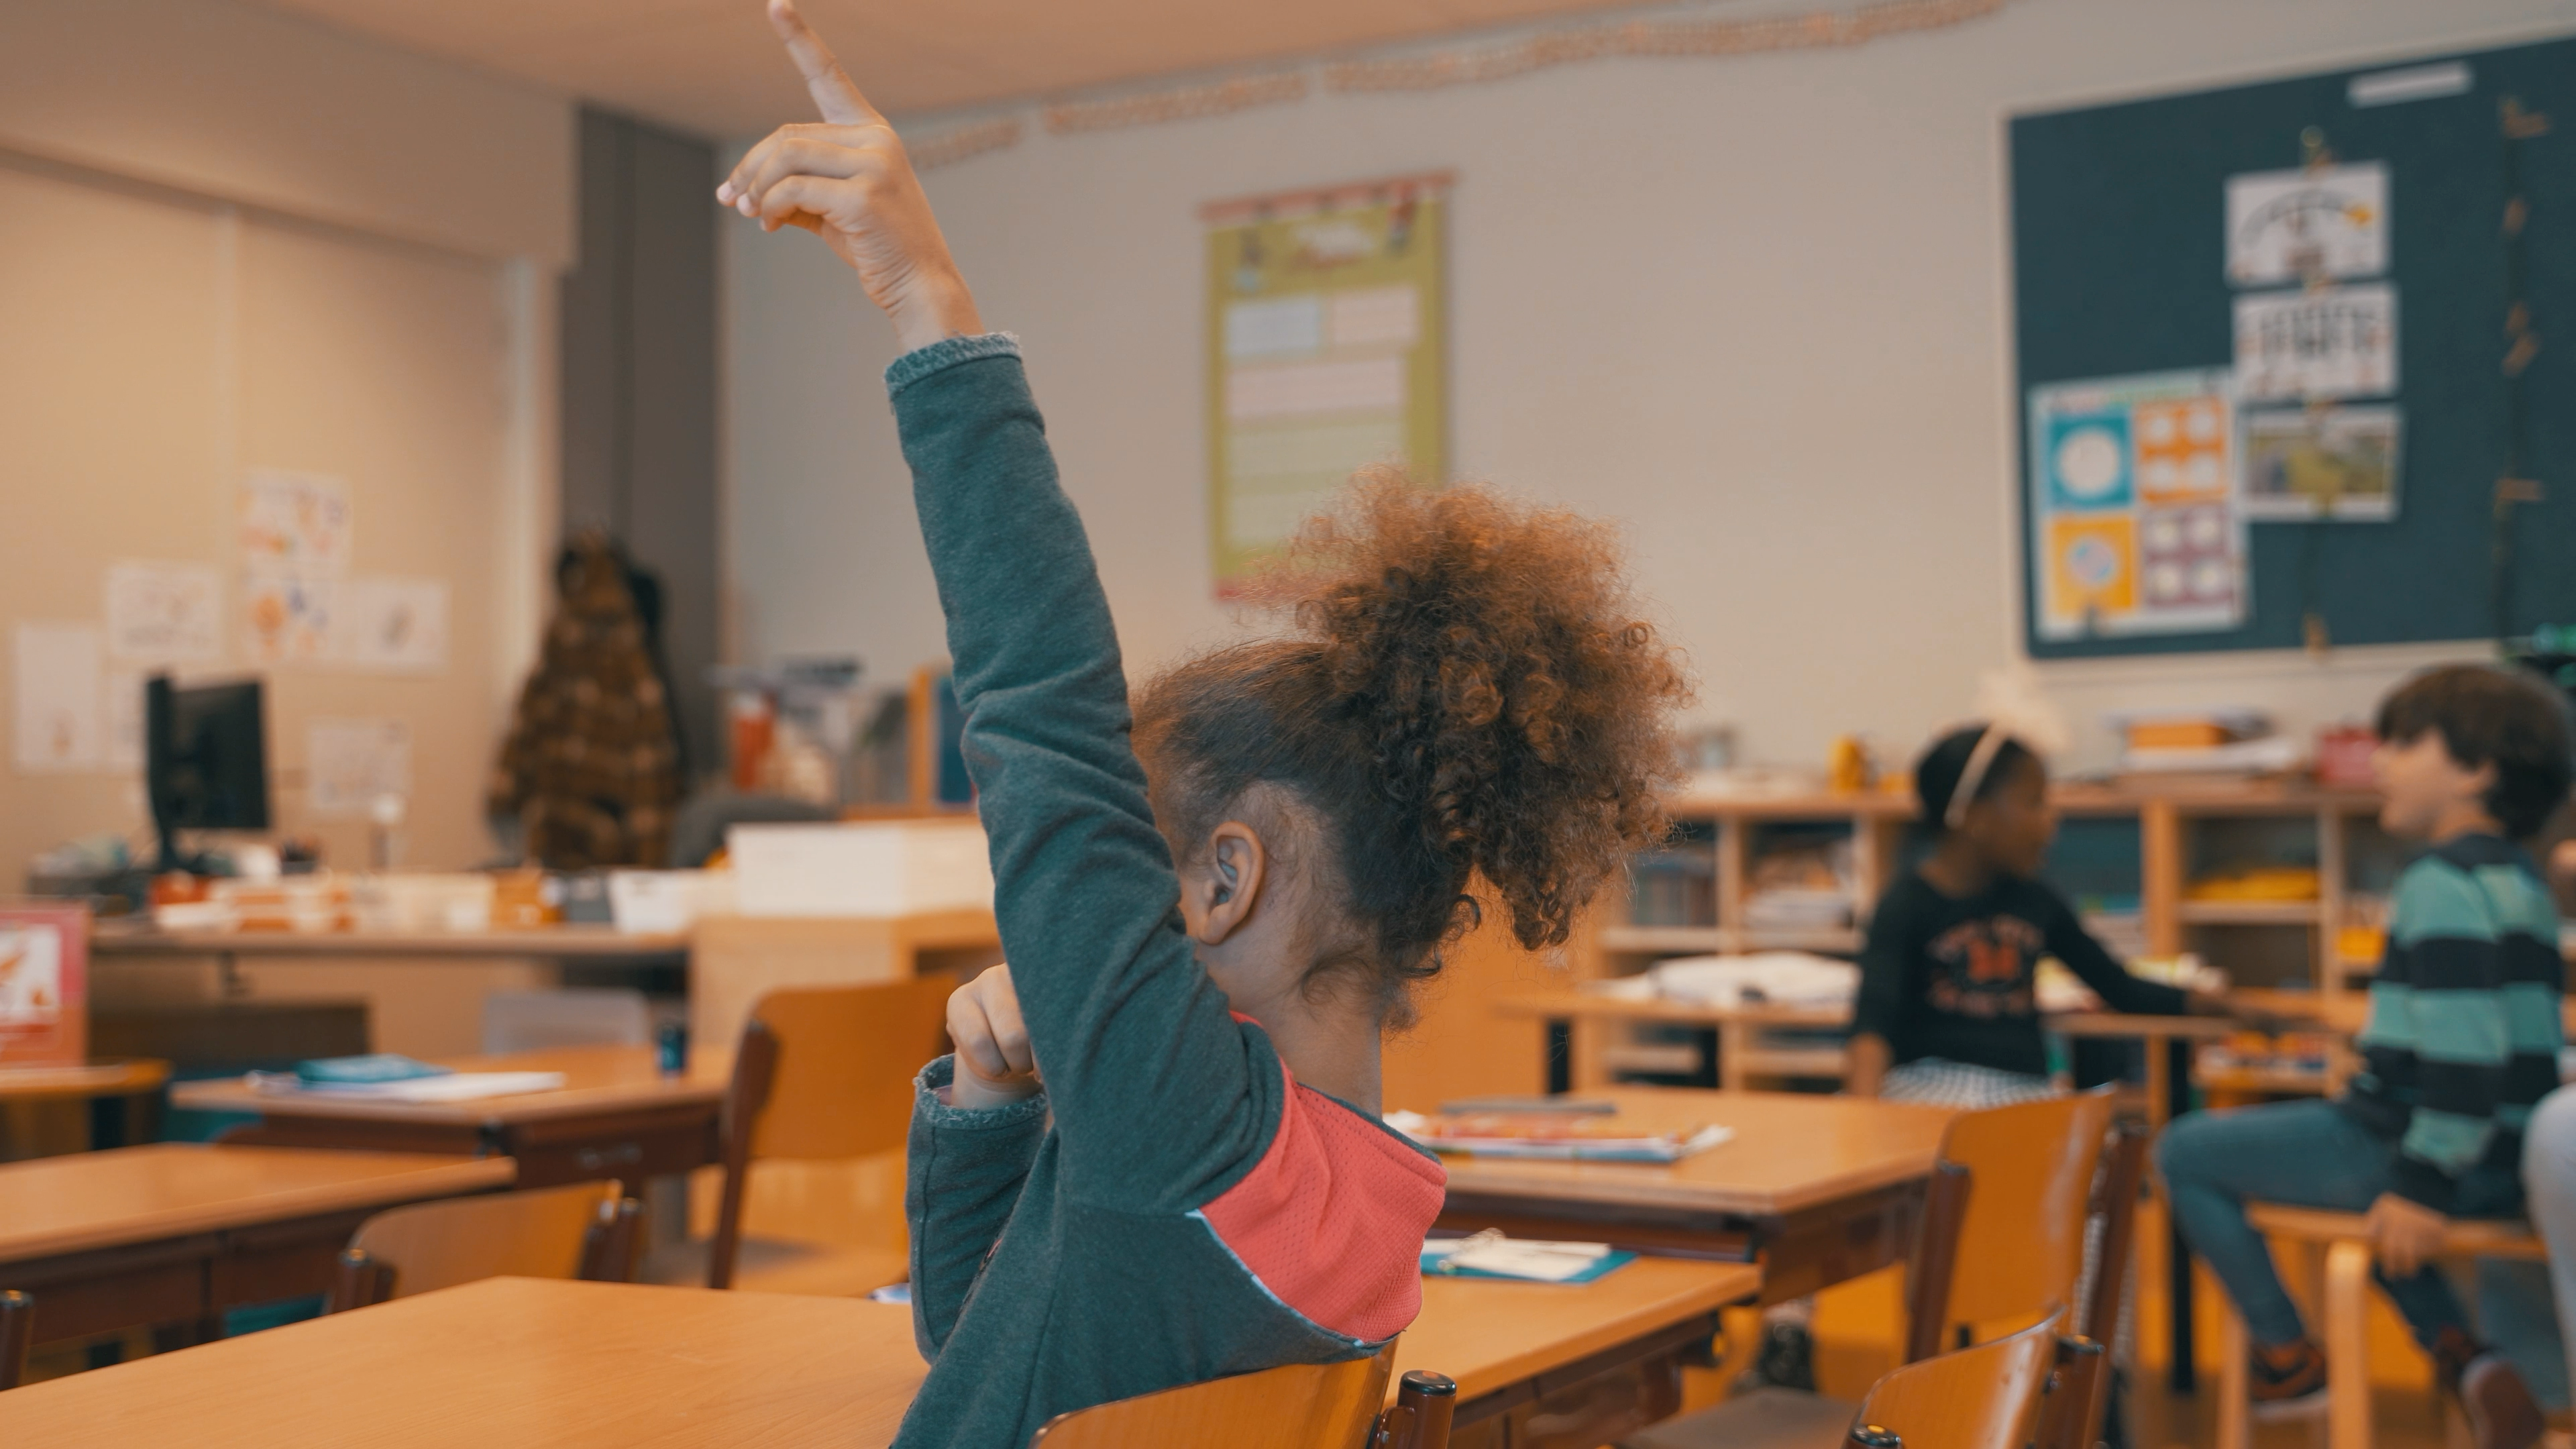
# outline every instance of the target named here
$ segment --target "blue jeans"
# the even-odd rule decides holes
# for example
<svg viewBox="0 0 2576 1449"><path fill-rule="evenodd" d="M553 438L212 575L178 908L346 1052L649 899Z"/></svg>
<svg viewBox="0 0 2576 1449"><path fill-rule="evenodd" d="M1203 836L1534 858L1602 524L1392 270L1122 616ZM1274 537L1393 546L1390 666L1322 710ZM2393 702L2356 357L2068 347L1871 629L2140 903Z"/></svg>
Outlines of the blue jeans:
<svg viewBox="0 0 2576 1449"><path fill-rule="evenodd" d="M2248 1200L2360 1214L2391 1185L2397 1144L2365 1129L2327 1101L2309 1101L2189 1114L2169 1124L2156 1150L2177 1226L2226 1287L2258 1345L2286 1345L2306 1336L2300 1315L2279 1280L2265 1240L2244 1218ZM2442 1329L2472 1330L2445 1273L2430 1264L2402 1281L2373 1272L2422 1345L2429 1350ZM2518 1175L2508 1168L2480 1165L2460 1180L2456 1216L2509 1217L2519 1213L2522 1195Z"/></svg>

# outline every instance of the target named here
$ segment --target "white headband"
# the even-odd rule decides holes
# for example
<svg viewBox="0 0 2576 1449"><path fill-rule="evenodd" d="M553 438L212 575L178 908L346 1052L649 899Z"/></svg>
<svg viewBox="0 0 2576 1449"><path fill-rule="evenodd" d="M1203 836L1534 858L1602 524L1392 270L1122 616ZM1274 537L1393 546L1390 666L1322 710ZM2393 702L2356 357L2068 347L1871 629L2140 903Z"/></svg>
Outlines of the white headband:
<svg viewBox="0 0 2576 1449"><path fill-rule="evenodd" d="M1980 735L1946 804L1943 821L1944 827L1954 831L1963 825L1967 810L1981 787L1995 757L2010 736L1999 724L1988 724Z"/></svg>

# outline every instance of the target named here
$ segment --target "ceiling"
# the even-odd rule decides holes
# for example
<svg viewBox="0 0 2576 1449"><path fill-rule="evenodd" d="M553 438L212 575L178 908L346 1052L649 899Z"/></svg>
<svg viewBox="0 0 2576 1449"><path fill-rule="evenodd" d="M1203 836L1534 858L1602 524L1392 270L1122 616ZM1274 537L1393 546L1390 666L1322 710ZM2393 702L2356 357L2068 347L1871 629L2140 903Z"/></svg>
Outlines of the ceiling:
<svg viewBox="0 0 2576 1449"><path fill-rule="evenodd" d="M917 113L1352 49L1557 15L1635 5L1635 0L1294 0L1264 5L1235 0L804 0L803 9L875 102L889 113ZM252 0L265 8L508 75L710 138L746 137L806 116L808 102L754 0Z"/></svg>

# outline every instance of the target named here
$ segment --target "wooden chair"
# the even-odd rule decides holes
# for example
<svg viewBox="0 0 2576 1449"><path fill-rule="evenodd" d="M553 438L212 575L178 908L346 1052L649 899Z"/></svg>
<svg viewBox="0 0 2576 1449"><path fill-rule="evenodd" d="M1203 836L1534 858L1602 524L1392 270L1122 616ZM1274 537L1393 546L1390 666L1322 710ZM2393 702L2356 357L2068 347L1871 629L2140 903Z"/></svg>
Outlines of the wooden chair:
<svg viewBox="0 0 2576 1449"><path fill-rule="evenodd" d="M613 1181L455 1199L394 1208L366 1219L341 1255L326 1312L338 1312L491 1277L513 1276L631 1282L640 1246L640 1206Z"/></svg>
<svg viewBox="0 0 2576 1449"><path fill-rule="evenodd" d="M2079 1300L2087 1226L2098 1215L2104 1224L2084 1338L2107 1346L2117 1332L2146 1144L2144 1133L2130 1126L2110 1138L2112 1102L2106 1090L1961 1114L1949 1124L1927 1195L1908 1275L1905 1363L1927 1361L1947 1347L1965 1347L1974 1327L2031 1323ZM1797 1390L1763 1389L1627 1436L1624 1449L1830 1449L1843 1438L1855 1405ZM2086 1351L2072 1355L2040 1449L2080 1449L2096 1438L2110 1389L2107 1355Z"/></svg>
<svg viewBox="0 0 2576 1449"><path fill-rule="evenodd" d="M1404 1375L1395 1406L1383 1407L1395 1352L1392 1344L1373 1357L1323 1365L1293 1365L1156 1392L1055 1416L1032 1437L1029 1449L1123 1449L1142 1444L1184 1449L1221 1445L1226 1449L1446 1449L1455 1401L1455 1384L1444 1376L1415 1370Z"/></svg>
<svg viewBox="0 0 2576 1449"><path fill-rule="evenodd" d="M1844 1435L1844 1449L2019 1449L2032 1442L2044 1405L2050 1384L2067 1351L2060 1333L2068 1315L2058 1311L2021 1331L1988 1343L1902 1366L1874 1383Z"/></svg>
<svg viewBox="0 0 2576 1449"><path fill-rule="evenodd" d="M0 1390L14 1388L24 1381L33 1335L34 1299L24 1292L12 1290L0 1293Z"/></svg>
<svg viewBox="0 0 2576 1449"><path fill-rule="evenodd" d="M2369 1449L2372 1433L2366 1309L2372 1281L2373 1256L2364 1215L2258 1203L2248 1205L2248 1220L2258 1231L2299 1244L2310 1285L2314 1320L2322 1325L2329 1381L2326 1426L2327 1449ZM2221 1369L2217 1449L2247 1449L2251 1442L2249 1383L2250 1337L2234 1304L2225 1297L2220 1343ZM2442 1242L2439 1255L2448 1258L2496 1257L2546 1259L2546 1247L2522 1221L2464 1220L2453 1221Z"/></svg>
<svg viewBox="0 0 2576 1449"><path fill-rule="evenodd" d="M946 1051L945 1010L956 981L943 975L878 984L772 991L757 1003L741 1039L722 1116L722 1182L713 1234L652 1253L644 1270L646 1281L847 1296L905 1280L909 1269L904 1249L745 1238L745 1207L752 1164L764 1160L845 1160L901 1151L911 1119L915 1076L925 1063Z"/></svg>

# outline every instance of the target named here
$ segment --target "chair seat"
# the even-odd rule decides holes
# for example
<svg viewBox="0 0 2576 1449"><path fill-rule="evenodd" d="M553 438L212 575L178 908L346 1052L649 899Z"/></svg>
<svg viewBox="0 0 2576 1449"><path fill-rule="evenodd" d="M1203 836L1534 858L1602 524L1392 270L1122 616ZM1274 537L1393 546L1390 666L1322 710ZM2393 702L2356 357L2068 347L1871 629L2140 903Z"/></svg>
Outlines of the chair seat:
<svg viewBox="0 0 2576 1449"><path fill-rule="evenodd" d="M2247 1222L2260 1232L2313 1241L2363 1240L2369 1237L2365 1215L2255 1202L2247 1207ZM2444 1236L2441 1251L2444 1255L2529 1258L2546 1258L2546 1249L2525 1221L2503 1219L2454 1219Z"/></svg>
<svg viewBox="0 0 2576 1449"><path fill-rule="evenodd" d="M1770 1387L1735 1396L1710 1408L1673 1418L1633 1433L1619 1441L1618 1449L1839 1449L1860 1407L1852 1402L1794 1389Z"/></svg>
<svg viewBox="0 0 2576 1449"><path fill-rule="evenodd" d="M859 1296L877 1288L906 1281L910 1268L905 1254L891 1250L763 1238L744 1238L732 1281L735 1290L817 1296ZM647 1255L639 1281L670 1286L704 1286L707 1281L709 1241L701 1238L654 1249Z"/></svg>

